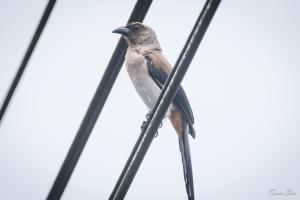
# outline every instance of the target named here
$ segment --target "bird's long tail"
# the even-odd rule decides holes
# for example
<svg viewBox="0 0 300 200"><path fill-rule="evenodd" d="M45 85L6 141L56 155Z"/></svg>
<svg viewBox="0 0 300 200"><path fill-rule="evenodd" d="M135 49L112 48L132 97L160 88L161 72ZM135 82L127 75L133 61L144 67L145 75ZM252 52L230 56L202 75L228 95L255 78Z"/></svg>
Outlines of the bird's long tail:
<svg viewBox="0 0 300 200"><path fill-rule="evenodd" d="M186 189L188 197L189 200L194 200L194 191L193 180L192 165L190 151L188 136L189 131L190 127L189 123L186 122L186 120L182 119L182 129L183 133L180 137L179 135L179 144L182 160L184 177L186 186Z"/></svg>

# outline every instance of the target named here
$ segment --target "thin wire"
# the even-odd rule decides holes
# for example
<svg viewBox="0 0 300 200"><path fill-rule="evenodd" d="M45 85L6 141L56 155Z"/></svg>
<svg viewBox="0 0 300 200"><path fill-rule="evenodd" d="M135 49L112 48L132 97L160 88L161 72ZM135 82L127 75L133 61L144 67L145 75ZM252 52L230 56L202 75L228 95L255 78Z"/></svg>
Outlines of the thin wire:
<svg viewBox="0 0 300 200"><path fill-rule="evenodd" d="M19 82L27 65L30 58L32 54L46 24L56 2L56 0L49 0L42 17L34 34L31 41L25 54L18 70L10 87L5 98L1 107L0 114L0 124L2 120L4 115L16 89Z"/></svg>

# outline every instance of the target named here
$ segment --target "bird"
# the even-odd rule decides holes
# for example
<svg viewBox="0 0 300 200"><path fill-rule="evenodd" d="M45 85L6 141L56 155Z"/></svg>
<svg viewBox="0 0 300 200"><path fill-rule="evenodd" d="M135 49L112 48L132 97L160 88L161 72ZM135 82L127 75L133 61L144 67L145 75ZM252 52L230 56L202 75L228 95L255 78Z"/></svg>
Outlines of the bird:
<svg viewBox="0 0 300 200"><path fill-rule="evenodd" d="M124 26L122 26L112 31L113 33L120 34L126 41L128 45L125 57L125 62L127 71L135 89L146 105L150 112L153 108L168 77L172 69L171 65L162 53L162 49L160 45L155 32L151 27L139 22L132 22ZM189 200L195 200L194 193L193 177L191 157L188 136L189 133L195 139L195 131L193 127L194 121L193 113L190 104L183 88L180 86L178 89L176 94L165 115L165 118L169 118L173 127L174 127L178 136L183 168L184 177L187 195Z"/></svg>

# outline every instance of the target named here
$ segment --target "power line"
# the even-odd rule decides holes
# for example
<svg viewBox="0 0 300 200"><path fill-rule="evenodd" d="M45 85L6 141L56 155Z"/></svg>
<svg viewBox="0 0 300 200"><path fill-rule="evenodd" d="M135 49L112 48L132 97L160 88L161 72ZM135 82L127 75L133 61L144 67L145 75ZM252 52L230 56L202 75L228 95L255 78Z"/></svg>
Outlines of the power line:
<svg viewBox="0 0 300 200"><path fill-rule="evenodd" d="M122 65L124 61L124 57L126 52L127 45L124 39L122 37L118 43L113 54L105 71L101 81L99 85L90 104L74 140L64 161L49 193L47 199L52 200L60 199L70 178L77 163L88 139L96 122L99 115L104 105L112 87L118 75ZM128 21L129 22L137 21L142 22L153 0L138 0L136 3L134 8Z"/></svg>
<svg viewBox="0 0 300 200"><path fill-rule="evenodd" d="M178 58L174 68L171 73L165 84L153 110L132 151L130 156L125 165L121 174L109 199L112 200L119 200L124 198L148 150L152 142L154 136L169 106L172 101L181 82L205 33L212 18L221 0L207 0L202 11L199 16L189 37L183 49Z"/></svg>
<svg viewBox="0 0 300 200"><path fill-rule="evenodd" d="M32 39L28 48L25 54L18 70L10 87L5 98L1 107L0 114L0 124L2 120L2 119L9 104L17 86L20 80L29 60L32 54L37 43L44 28L50 15L53 8L56 2L56 0L49 0L49 1L45 10Z"/></svg>

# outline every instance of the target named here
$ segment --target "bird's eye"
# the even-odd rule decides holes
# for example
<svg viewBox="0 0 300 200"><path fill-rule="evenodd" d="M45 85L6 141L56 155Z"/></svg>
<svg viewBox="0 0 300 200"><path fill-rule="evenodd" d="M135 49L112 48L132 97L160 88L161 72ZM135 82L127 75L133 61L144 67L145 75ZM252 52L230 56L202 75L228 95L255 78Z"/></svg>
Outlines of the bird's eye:
<svg viewBox="0 0 300 200"><path fill-rule="evenodd" d="M134 32L138 32L139 28L139 26L137 24L133 26L133 30Z"/></svg>

